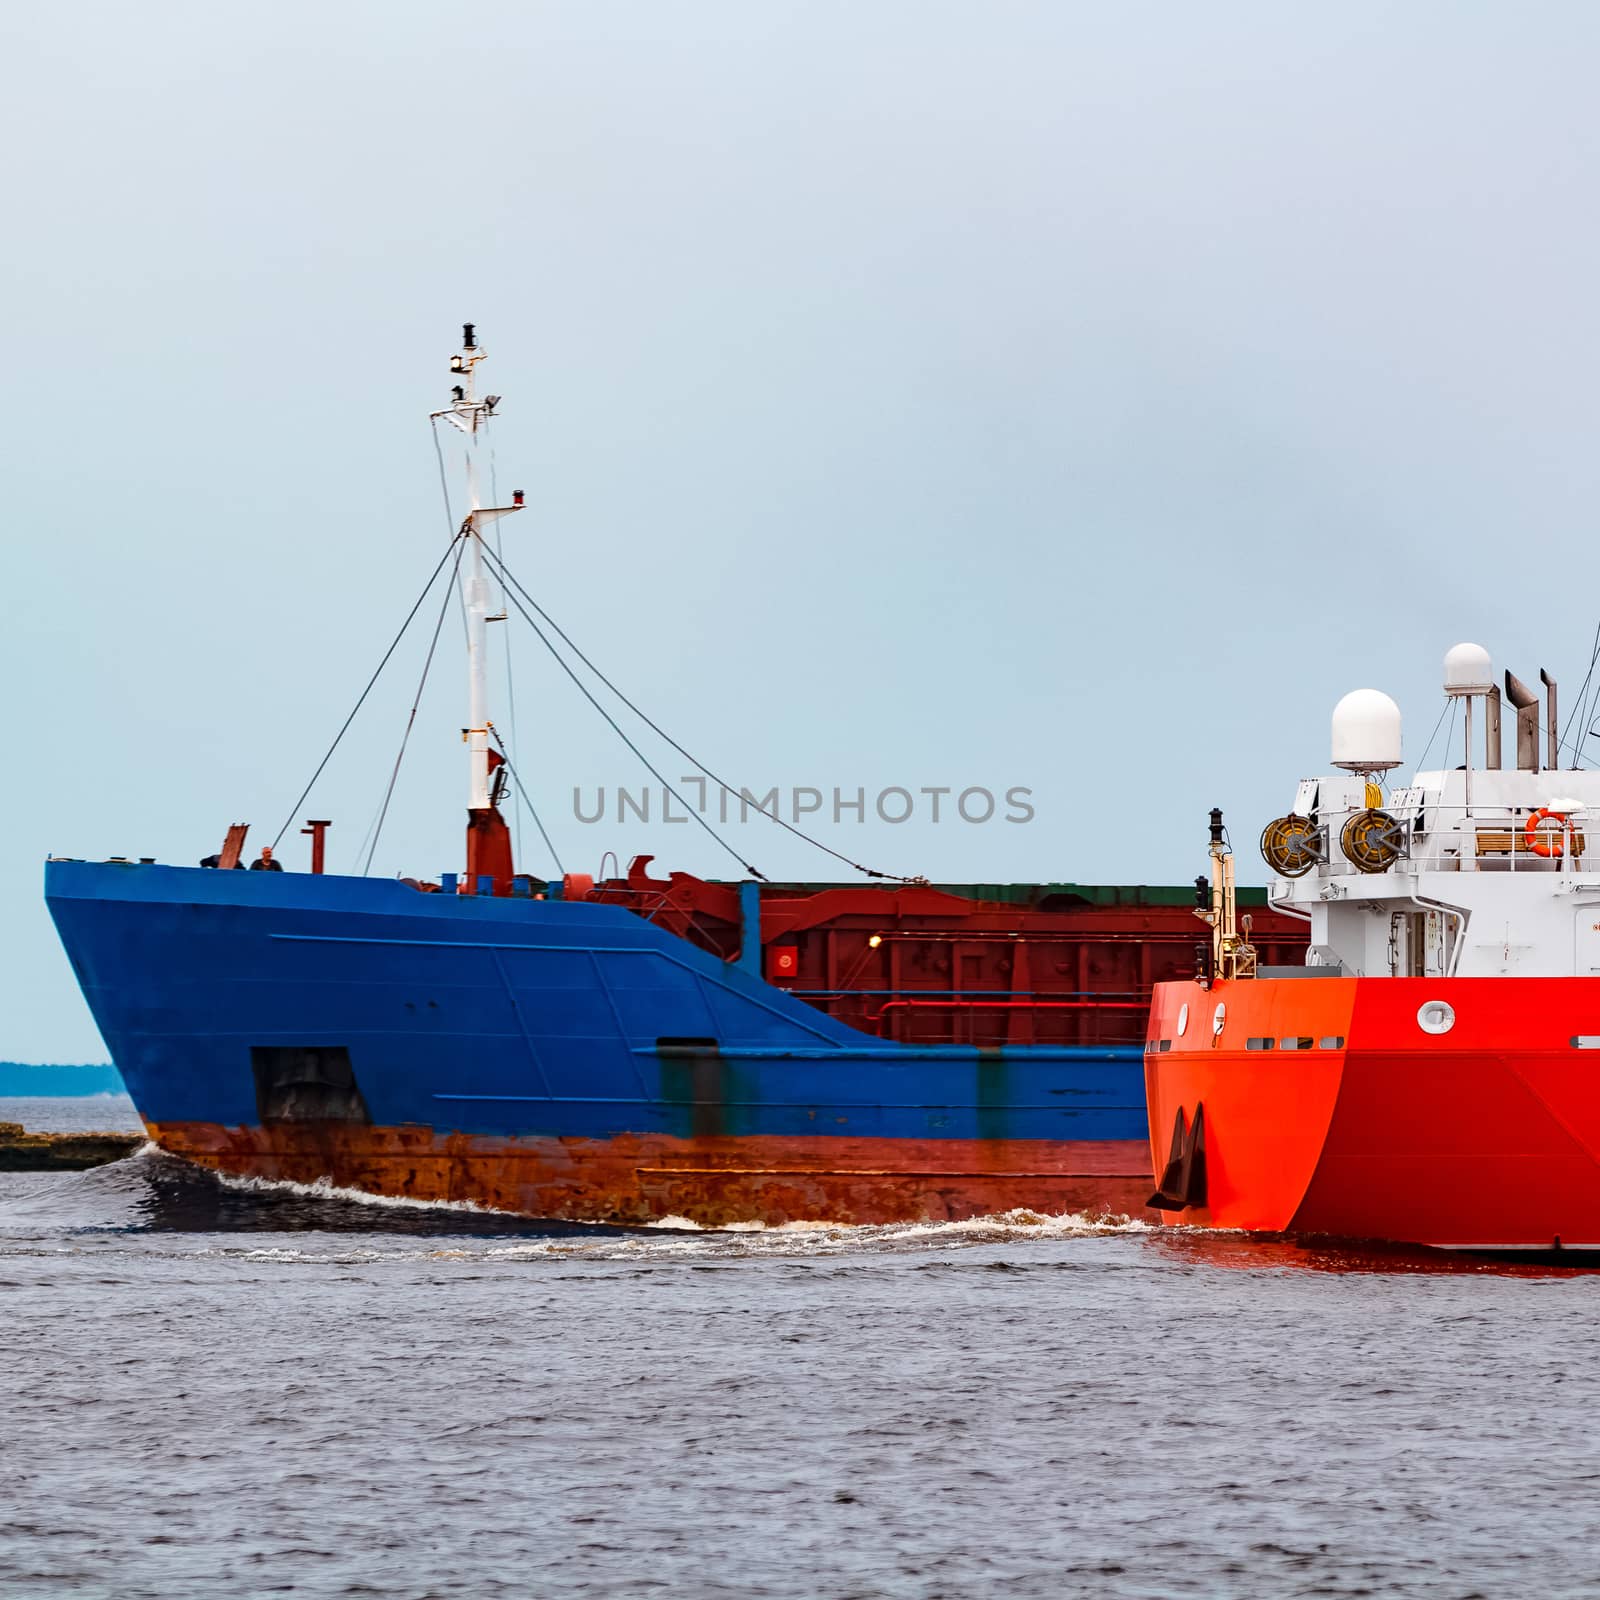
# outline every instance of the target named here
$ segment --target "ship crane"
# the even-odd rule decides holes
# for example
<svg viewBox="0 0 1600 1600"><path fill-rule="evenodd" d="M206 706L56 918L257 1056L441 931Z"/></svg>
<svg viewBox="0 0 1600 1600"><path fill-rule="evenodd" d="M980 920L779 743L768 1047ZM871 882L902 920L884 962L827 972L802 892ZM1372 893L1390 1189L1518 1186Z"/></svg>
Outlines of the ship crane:
<svg viewBox="0 0 1600 1600"><path fill-rule="evenodd" d="M478 893L484 878L492 879L492 893L508 893L513 872L510 832L498 808L493 772L502 759L489 749L490 729L487 684L487 625L491 617L489 581L484 568L482 530L510 513L524 509L524 492L516 490L509 505L485 507L481 504L477 451L487 421L495 415L501 396L476 397L476 369L487 353L477 342L474 323L465 323L461 351L451 358L449 372L463 381L452 387L450 404L430 414L432 422L449 424L465 437L467 510L457 535L466 542L459 571L466 619L468 679L468 725L463 731L469 758L469 797L465 893Z"/></svg>
<svg viewBox="0 0 1600 1600"><path fill-rule="evenodd" d="M1202 988L1208 985L1211 977L1230 979L1254 977L1258 955L1251 941L1252 917L1238 915L1234 857L1227 841L1221 808L1212 808L1210 815L1210 853L1213 871L1209 884L1204 877L1196 880L1196 916L1213 930L1208 953L1200 974Z"/></svg>

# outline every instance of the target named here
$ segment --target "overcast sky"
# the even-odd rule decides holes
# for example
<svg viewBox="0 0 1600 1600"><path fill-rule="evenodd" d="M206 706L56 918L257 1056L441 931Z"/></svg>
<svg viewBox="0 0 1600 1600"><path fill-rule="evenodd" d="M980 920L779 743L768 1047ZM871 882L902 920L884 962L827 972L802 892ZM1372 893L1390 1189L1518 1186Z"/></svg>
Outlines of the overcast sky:
<svg viewBox="0 0 1600 1600"><path fill-rule="evenodd" d="M1346 688L1374 684L1402 700L1412 759L1435 721L1442 651L1472 637L1530 681L1545 664L1575 693L1595 629L1597 161L1600 11L1588 4L804 4L157 4L10 8L3 97L6 516L0 703L9 780L0 799L0 1057L104 1058L40 900L44 856L147 855L192 864L238 819L271 838L438 556L447 534L426 414L445 399L461 321L480 324L488 389L506 396L494 443L500 489L526 488L530 511L505 525L507 559L550 612L647 711L713 767L750 787L1032 789L1032 822L825 822L825 836L858 861L947 880L1185 881L1203 867L1205 809L1225 805L1253 882L1255 833L1327 759L1327 712ZM649 781L518 622L512 636L519 761L568 869L595 871L606 848L720 876L733 865L696 827L578 823L572 795ZM460 622L452 616L372 870L430 874L459 866L465 795ZM382 795L427 641L420 623L305 813L333 817L332 867L349 871ZM778 830L750 823L735 848L772 877L831 877L838 866ZM524 865L553 870L531 836Z"/></svg>

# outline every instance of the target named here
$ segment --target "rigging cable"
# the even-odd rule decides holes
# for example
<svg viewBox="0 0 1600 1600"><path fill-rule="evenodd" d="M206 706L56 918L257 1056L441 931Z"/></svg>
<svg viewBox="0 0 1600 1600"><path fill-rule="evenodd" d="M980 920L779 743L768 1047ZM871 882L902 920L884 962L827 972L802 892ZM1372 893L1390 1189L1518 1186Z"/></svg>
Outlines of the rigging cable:
<svg viewBox="0 0 1600 1600"><path fill-rule="evenodd" d="M361 708L449 559L457 537L452 533L451 541L427 581L347 717L273 840L273 849L276 849Z"/></svg>
<svg viewBox="0 0 1600 1600"><path fill-rule="evenodd" d="M1588 738L1594 737L1596 716L1600 713L1600 678L1597 678L1588 702L1584 708L1583 725L1586 731L1579 742L1580 749L1585 745ZM1596 662L1600 665L1600 629L1597 629Z"/></svg>
<svg viewBox="0 0 1600 1600"><path fill-rule="evenodd" d="M491 722L489 729L501 747L501 754L559 871L565 871L537 812L522 786L496 730ZM430 418L447 524L453 529L455 525L450 502L448 483L436 418ZM508 710L513 748L517 745L517 725L511 655L510 630L504 630ZM483 431L489 447L491 501L498 505L497 466L492 433L485 420ZM521 813L518 809L513 815L515 859L522 859ZM469 643L470 632L464 594L460 607L464 643ZM495 519L496 550L504 552L500 519ZM504 585L502 581L502 610L504 610Z"/></svg>
<svg viewBox="0 0 1600 1600"><path fill-rule="evenodd" d="M420 677L379 814L373 827L371 841L361 876L366 877L369 873L410 736L429 674L452 590L456 588L455 579L465 548L465 539L459 542L450 581L441 604Z"/></svg>
<svg viewBox="0 0 1600 1600"><path fill-rule="evenodd" d="M457 529L450 504L448 482L438 430L437 419L430 418L431 427L447 524L452 536Z"/></svg>
<svg viewBox="0 0 1600 1600"><path fill-rule="evenodd" d="M566 870L546 829L513 764L499 733L491 721L487 725L488 731L494 742L523 802L532 818L558 871L565 876ZM520 859L520 844L517 852Z"/></svg>
<svg viewBox="0 0 1600 1600"><path fill-rule="evenodd" d="M1587 693L1594 674L1597 656L1600 652L1600 624L1597 624L1596 636L1591 649L1591 657L1586 675L1578 691L1560 735L1560 743L1564 745L1568 742L1568 735L1575 721L1581 720L1579 715L1583 708Z"/></svg>
<svg viewBox="0 0 1600 1600"><path fill-rule="evenodd" d="M518 747L518 726L512 658L511 631L508 626L503 631L508 714L511 752ZM484 433L489 451L491 501L496 506L500 504L497 485L497 464L492 431L485 420ZM514 814L514 841L516 857L522 859L521 813L519 809ZM503 561L503 519L497 518L494 523L496 555ZM528 808L554 859L554 849L530 801ZM509 755L503 747L501 753L515 780L516 774ZM502 582L502 611L504 611L504 586ZM559 858L555 858L559 870L560 866Z"/></svg>
<svg viewBox="0 0 1600 1600"><path fill-rule="evenodd" d="M641 763L662 786L663 790L677 800L687 813L718 845L738 862L747 874L761 881L771 881L744 858L673 788L583 682L540 628L532 615L508 589L505 596L525 619L558 664L601 717L607 722ZM521 587L513 577L509 581L521 592ZM493 559L485 545L483 553ZM501 571L509 574L501 563Z"/></svg>
<svg viewBox="0 0 1600 1600"><path fill-rule="evenodd" d="M630 710L677 752L731 796L741 797L745 791L736 790L674 739L620 690L590 659L562 628L538 603L501 561L497 561L503 590L507 584L517 591L592 673ZM786 821L780 816L757 805L757 813L776 823L800 839L869 877L911 884L922 883L925 879L884 872L864 866ZM559 655L525 609L519 603L518 608L546 646L601 713L606 714Z"/></svg>
<svg viewBox="0 0 1600 1600"><path fill-rule="evenodd" d="M354 854L354 870L358 870L361 862L366 853L368 844L378 820L378 811L376 808L362 836Z"/></svg>
<svg viewBox="0 0 1600 1600"><path fill-rule="evenodd" d="M1591 657L1587 673L1560 737L1560 744L1566 747L1569 743L1568 736L1576 722L1586 728L1593 729L1593 712L1585 703L1588 691L1600 661L1600 624L1598 624L1591 651ZM1575 764L1581 766L1584 755L1584 737L1580 737L1577 743L1572 746Z"/></svg>
<svg viewBox="0 0 1600 1600"><path fill-rule="evenodd" d="M1433 743L1446 716L1451 711L1455 700L1447 698L1431 733L1422 755L1418 762L1415 770L1419 772L1424 768ZM1448 759L1448 747L1445 758Z"/></svg>
<svg viewBox="0 0 1600 1600"><path fill-rule="evenodd" d="M431 417L430 422L447 525L452 534L458 535L465 529L458 529L452 511L446 471L436 417ZM459 608L463 630L463 644L469 647L469 629L465 596L461 594Z"/></svg>

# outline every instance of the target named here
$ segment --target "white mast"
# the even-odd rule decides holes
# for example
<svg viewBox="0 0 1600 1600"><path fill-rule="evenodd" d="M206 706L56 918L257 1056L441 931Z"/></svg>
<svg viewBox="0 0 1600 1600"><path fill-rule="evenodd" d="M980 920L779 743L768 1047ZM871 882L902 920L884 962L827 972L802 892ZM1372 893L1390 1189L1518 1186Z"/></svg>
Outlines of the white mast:
<svg viewBox="0 0 1600 1600"><path fill-rule="evenodd" d="M489 582L484 569L481 530L501 516L523 508L521 490L514 495L512 506L483 508L480 503L477 458L479 435L501 398L493 395L477 399L474 368L487 354L476 342L474 323L463 326L463 349L451 359L450 372L460 378L449 406L432 414L434 421L443 420L465 434L468 509L460 531L467 544L461 564L462 593L466 617L468 668L468 725L463 734L469 749L469 810L481 811L490 807L487 671L487 623L490 613Z"/></svg>

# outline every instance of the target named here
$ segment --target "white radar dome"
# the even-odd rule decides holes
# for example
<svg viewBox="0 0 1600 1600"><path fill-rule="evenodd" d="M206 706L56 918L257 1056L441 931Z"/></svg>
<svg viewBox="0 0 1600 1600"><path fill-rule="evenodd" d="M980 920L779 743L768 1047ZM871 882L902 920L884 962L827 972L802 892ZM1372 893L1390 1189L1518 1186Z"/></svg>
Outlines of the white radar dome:
<svg viewBox="0 0 1600 1600"><path fill-rule="evenodd" d="M1463 642L1452 647L1444 656L1444 688L1447 695L1487 694L1494 687L1490 653L1478 644Z"/></svg>
<svg viewBox="0 0 1600 1600"><path fill-rule="evenodd" d="M1332 762L1336 767L1356 772L1376 772L1401 765L1401 712L1395 701L1385 693L1374 689L1358 689L1344 696L1334 708L1331 723Z"/></svg>

